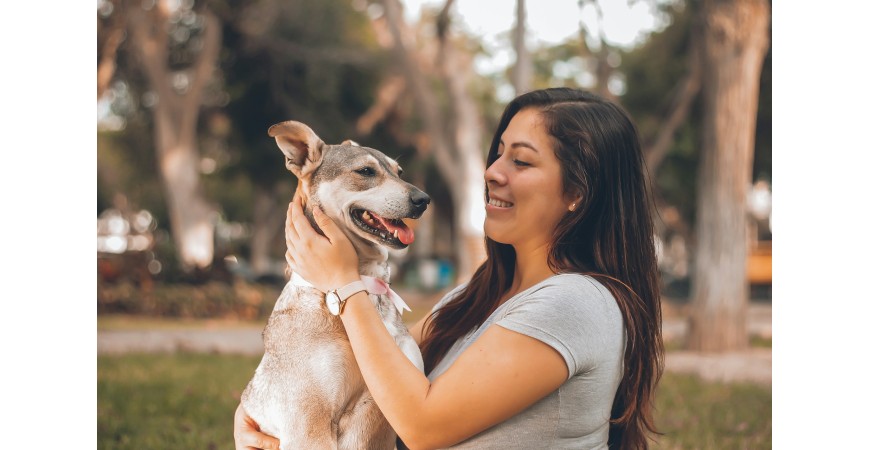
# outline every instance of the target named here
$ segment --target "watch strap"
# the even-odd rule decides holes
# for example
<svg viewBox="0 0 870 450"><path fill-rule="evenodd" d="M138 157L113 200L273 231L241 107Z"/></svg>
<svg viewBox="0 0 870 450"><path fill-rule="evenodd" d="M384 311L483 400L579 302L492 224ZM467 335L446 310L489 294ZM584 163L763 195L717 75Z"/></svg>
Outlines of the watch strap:
<svg viewBox="0 0 870 450"><path fill-rule="evenodd" d="M339 300L343 303L351 296L361 291L367 291L365 284L360 280L356 280L336 290L336 293L339 298Z"/></svg>

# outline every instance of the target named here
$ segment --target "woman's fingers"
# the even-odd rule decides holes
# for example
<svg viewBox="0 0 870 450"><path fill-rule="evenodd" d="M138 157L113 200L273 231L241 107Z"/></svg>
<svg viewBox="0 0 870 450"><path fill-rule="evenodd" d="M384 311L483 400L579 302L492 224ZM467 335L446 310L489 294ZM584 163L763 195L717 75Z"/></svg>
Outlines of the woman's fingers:
<svg viewBox="0 0 870 450"><path fill-rule="evenodd" d="M277 438L264 434L259 431L259 426L253 419L249 417L240 404L237 409L234 416L234 438L236 449L253 450L261 449L264 450L279 450L280 442Z"/></svg>
<svg viewBox="0 0 870 450"><path fill-rule="evenodd" d="M287 213L287 217L285 223L285 239L287 242L289 248L291 245L295 246L295 243L299 240L299 236L294 223L294 210L299 208L296 201L294 201L289 204Z"/></svg>
<svg viewBox="0 0 870 450"><path fill-rule="evenodd" d="M312 210L315 221L321 229L328 240L332 242L335 237L341 235L341 231L331 218L327 216L319 207L316 207Z"/></svg>
<svg viewBox="0 0 870 450"><path fill-rule="evenodd" d="M236 439L236 449L253 450L279 450L279 440L256 431L244 431L237 434Z"/></svg>

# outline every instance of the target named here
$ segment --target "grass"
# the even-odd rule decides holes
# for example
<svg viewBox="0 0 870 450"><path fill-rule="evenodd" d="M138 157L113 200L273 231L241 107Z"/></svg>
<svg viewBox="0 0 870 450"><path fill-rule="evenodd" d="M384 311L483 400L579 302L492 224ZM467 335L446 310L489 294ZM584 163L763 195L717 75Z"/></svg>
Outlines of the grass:
<svg viewBox="0 0 870 450"><path fill-rule="evenodd" d="M745 383L726 384L705 382L694 376L666 373L661 382L656 396L656 426L664 434L652 448L657 449L772 449L772 400L771 387Z"/></svg>
<svg viewBox="0 0 870 450"><path fill-rule="evenodd" d="M260 357L223 356L200 354L149 355L138 354L115 357L98 357L97 364L98 380L97 384L98 400L98 449L112 449L161 450L170 448L179 449L233 449L232 421L241 393L259 361Z"/></svg>
<svg viewBox="0 0 870 450"><path fill-rule="evenodd" d="M232 419L241 392L258 364L260 357L227 355L189 354L161 355L132 354L121 356L98 356L98 449L172 449L234 449L232 438ZM771 387L746 384L725 384L704 382L695 377L667 373L662 379L656 401L656 425L665 434L652 448L659 449L758 449L771 448Z"/></svg>

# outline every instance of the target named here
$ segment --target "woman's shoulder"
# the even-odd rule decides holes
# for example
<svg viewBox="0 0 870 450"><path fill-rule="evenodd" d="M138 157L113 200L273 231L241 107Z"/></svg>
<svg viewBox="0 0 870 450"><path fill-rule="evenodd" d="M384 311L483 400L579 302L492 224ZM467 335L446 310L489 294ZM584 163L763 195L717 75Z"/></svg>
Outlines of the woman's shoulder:
<svg viewBox="0 0 870 450"><path fill-rule="evenodd" d="M603 317L618 318L620 315L617 303L610 291L594 278L587 275L576 273L561 273L550 277L523 294L516 297L506 306L508 315L512 311L534 309L557 314L563 318L597 320Z"/></svg>
<svg viewBox="0 0 870 450"><path fill-rule="evenodd" d="M585 274L568 272L570 273L564 273L556 274L550 277L538 284L537 289L537 294L561 294L569 298L575 298L579 296L586 298L598 298L602 300L614 299L609 290L593 277Z"/></svg>

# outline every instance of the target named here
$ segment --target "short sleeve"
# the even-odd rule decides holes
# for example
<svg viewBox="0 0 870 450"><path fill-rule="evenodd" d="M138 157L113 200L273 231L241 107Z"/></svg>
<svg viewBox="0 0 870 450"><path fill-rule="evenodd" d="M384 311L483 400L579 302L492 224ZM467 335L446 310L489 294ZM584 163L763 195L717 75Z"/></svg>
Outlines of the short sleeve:
<svg viewBox="0 0 870 450"><path fill-rule="evenodd" d="M515 300L508 308L503 317L495 323L500 326L536 339L549 345L562 355L569 370L569 377L586 372L605 362L612 362L612 358L621 358L624 338L622 317L615 300L607 289L589 277L575 274L565 274L554 277L533 291Z"/></svg>

